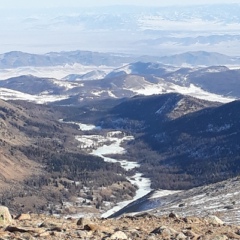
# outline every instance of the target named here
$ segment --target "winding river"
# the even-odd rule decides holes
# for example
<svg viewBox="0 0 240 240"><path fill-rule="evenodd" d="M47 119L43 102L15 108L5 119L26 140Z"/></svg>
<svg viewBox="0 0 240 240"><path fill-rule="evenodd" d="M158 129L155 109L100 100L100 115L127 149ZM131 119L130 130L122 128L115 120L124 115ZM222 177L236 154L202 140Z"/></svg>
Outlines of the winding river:
<svg viewBox="0 0 240 240"><path fill-rule="evenodd" d="M121 154L125 153L125 149L121 146L123 142L129 141L133 139L133 136L127 136L124 132L120 131L110 131L102 135L100 130L99 135L79 135L75 137L79 142L79 148L87 149L90 154L101 157L107 162L111 162L120 163L123 168L127 171L140 166L137 162L128 161L125 159L116 159L105 156L111 154ZM118 203L109 210L100 216L105 218L111 215L127 205L132 202L142 197L147 194L152 190L150 186L151 186L151 182L149 178L143 177L143 174L139 172L136 172L135 175L127 178L130 182L138 188L134 197L132 200L123 201ZM89 131L98 129L99 131L100 128L93 125L89 125L75 122L70 122L79 126L79 129L83 131Z"/></svg>
<svg viewBox="0 0 240 240"><path fill-rule="evenodd" d="M140 166L138 163L125 160L126 159L115 159L107 157L105 157L105 155L110 154L122 154L126 151L125 150L121 145L124 141L128 141L133 139L133 137L131 136L117 137L118 136L113 137L115 132L110 132L112 136L108 136L108 138L112 143L109 145L104 145L91 152L91 154L101 157L107 162L119 162L124 169L128 170L139 167ZM134 201L150 192L152 190L150 186L151 184L151 180L142 176L142 173L138 172L133 176L127 178L131 183L132 184L137 186L138 188L134 197L132 200L124 201L120 202L115 206L111 209L104 213L101 217L107 217L111 215L127 205L133 201Z"/></svg>

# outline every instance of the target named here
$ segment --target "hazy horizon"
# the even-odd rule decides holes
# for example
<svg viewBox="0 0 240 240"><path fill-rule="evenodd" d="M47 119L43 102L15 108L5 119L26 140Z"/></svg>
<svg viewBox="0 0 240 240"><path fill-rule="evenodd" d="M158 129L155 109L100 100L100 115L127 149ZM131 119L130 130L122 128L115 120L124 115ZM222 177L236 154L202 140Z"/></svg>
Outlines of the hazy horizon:
<svg viewBox="0 0 240 240"><path fill-rule="evenodd" d="M120 5L125 5L148 6L164 6L179 5L177 6L186 5L190 5L213 4L222 4L222 3L226 4L226 3L226 1L222 0L203 0L194 2L190 0L181 0L181 3L177 0L169 0L166 2L159 1L155 0L120 0L116 1L112 0L89 0L85 2L84 2L77 0L68 0L67 2L64 0L54 0L50 1L44 0L40 1L24 0L19 1L15 0L9 0L2 3L1 4L0 9L9 8L45 8L52 7L50 8L69 7L97 7L101 6ZM234 0L228 0L227 4L232 3L240 3L240 1Z"/></svg>
<svg viewBox="0 0 240 240"><path fill-rule="evenodd" d="M206 50L219 51L229 55L240 54L239 42L238 38L231 37L238 34L240 27L239 11L240 5L236 7L222 7L213 4L222 4L227 5L233 3L239 4L240 1L224 1L218 0L194 2L188 0L182 1L170 0L166 2L151 0L125 0L119 1L101 0L103 1L90 0L84 3L77 0L71 0L47 1L35 2L28 0L17 1L15 0L11 0L1 3L0 10L1 13L0 18L2 22L0 29L1 38L0 53L11 51L21 51L33 53L44 53L54 51L87 50L94 51L157 55L163 55L183 52L189 50ZM222 36L224 35L231 36L218 40L213 36ZM114 5L122 5L121 9ZM224 40L228 45L223 45Z"/></svg>

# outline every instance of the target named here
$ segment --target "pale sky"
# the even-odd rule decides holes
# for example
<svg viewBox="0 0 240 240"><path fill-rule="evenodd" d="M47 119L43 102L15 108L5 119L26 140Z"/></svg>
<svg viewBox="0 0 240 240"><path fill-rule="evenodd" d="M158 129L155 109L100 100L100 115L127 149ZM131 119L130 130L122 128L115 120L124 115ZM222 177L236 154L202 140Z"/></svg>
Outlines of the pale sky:
<svg viewBox="0 0 240 240"><path fill-rule="evenodd" d="M149 38L153 39L162 37L161 31L165 31L171 35L171 31L184 32L200 30L199 35L205 34L221 34L226 33L239 34L239 22L234 22L234 24L217 22L205 23L203 19L195 19L195 22L175 21L161 20L161 18L151 19L136 19L136 22L130 19L129 25L120 25L126 21L108 15L106 19L112 19L114 22L94 21L98 16L89 19L79 18L80 15L85 12L84 7L106 7L114 5L122 5L145 6L154 7L196 5L225 3L223 4L235 3L240 4L240 0L39 0L2 0L0 6L0 37L1 41L0 48L0 53L14 50L30 52L34 53L56 51L66 51L79 49L83 50L116 52L133 53L143 51L142 54L163 54L162 51L170 52L165 45L158 48L159 52L154 49L146 49L134 43ZM102 9L94 9L96 14L101 14ZM211 8L211 14L214 14L215 8ZM235 12L235 18L238 19L238 12ZM234 46L239 47L231 42L230 47ZM235 9L235 6L231 6L231 11ZM119 11L117 6L113 12ZM125 9L121 8L121 15ZM140 13L144 12L144 10L140 9ZM146 32L143 29L152 30ZM154 30L161 30L160 33ZM180 48L174 45L173 48ZM224 46L223 50L228 48ZM117 27L113 27L115 23Z"/></svg>
<svg viewBox="0 0 240 240"><path fill-rule="evenodd" d="M39 1L31 0L8 0L6 1L2 1L1 4L0 9L7 8L39 8L44 7L42 8L49 7L89 7L96 6L119 5L125 5L152 6L156 6L179 5L184 5L189 4L187 5L199 4L197 5L206 4L229 3L240 3L240 0L169 0L165 1L161 0L85 0L48 0L43 0Z"/></svg>

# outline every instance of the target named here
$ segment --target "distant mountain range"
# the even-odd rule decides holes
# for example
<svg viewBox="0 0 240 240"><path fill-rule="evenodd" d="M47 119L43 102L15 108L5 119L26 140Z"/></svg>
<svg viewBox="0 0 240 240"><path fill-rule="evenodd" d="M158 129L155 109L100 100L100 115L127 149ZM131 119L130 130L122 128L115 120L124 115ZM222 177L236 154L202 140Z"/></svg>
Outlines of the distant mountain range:
<svg viewBox="0 0 240 240"><path fill-rule="evenodd" d="M93 65L98 66L103 65L118 66L124 62L129 62L130 56L128 55L123 55L107 53L103 53L87 51L83 51L61 52L52 52L45 54L40 55L38 54L34 54L26 53L18 51L11 51L13 52L8 52L0 55L0 68L12 68L28 66L54 66L79 63L85 65Z"/></svg>
<svg viewBox="0 0 240 240"><path fill-rule="evenodd" d="M201 65L205 66L222 65L230 65L239 64L240 62L240 58L238 57L232 57L217 53L209 52L199 51L197 52L188 52L180 54L169 56L161 57L159 61L165 64L168 64L180 66L184 64L195 65L193 66Z"/></svg>
<svg viewBox="0 0 240 240"><path fill-rule="evenodd" d="M185 94L202 99L206 99L213 101L228 102L240 98L239 88L240 86L240 70L236 69L230 69L224 66L200 67L193 67L183 68L164 64L157 62L135 62L117 68L107 73L97 66L94 68L97 69L84 74L72 74L68 75L61 80L52 78L41 78L30 75L25 75L0 81L0 95L4 99L24 99L41 103L54 102L61 105L69 104L74 105L84 104L86 102L110 98L114 99L117 98L131 97L140 94L147 95L167 93L173 92ZM209 56L209 54L199 53L200 56ZM182 56L192 56L191 52ZM195 56L199 54L194 53Z"/></svg>
<svg viewBox="0 0 240 240"><path fill-rule="evenodd" d="M60 52L52 52L45 54L33 54L16 51L0 54L0 69L12 68L25 67L30 66L39 67L62 66L67 65L65 64L72 65L78 63L87 66L113 66L117 67L127 63L139 61L144 62L158 62L164 64L179 66L186 65L186 64L194 66L202 65L206 66L221 65L235 65L240 64L240 58L225 55L213 52L195 51L197 52L188 52L180 54L175 55L158 57L154 56L138 56L122 54L112 53L105 53L86 51ZM69 76L70 80L80 77L80 79L89 79L92 75L97 73L102 75L102 72L92 72L85 76ZM138 66L132 66L131 72L135 73L133 67L137 68L137 72L139 73L141 67L146 75L146 70L143 63ZM152 66L151 73L152 75L154 66Z"/></svg>

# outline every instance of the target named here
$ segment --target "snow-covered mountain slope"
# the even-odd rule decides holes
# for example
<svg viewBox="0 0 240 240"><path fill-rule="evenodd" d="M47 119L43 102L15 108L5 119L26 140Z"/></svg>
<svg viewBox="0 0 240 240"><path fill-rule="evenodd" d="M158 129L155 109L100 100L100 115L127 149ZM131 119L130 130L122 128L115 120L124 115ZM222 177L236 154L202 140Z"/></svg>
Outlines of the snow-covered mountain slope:
<svg viewBox="0 0 240 240"><path fill-rule="evenodd" d="M240 97L239 86L240 73L238 69L231 70L226 67L221 66L190 68L182 68L150 62L146 63L142 62L135 62L116 69L110 72L103 66L103 71L99 68L82 75L75 74L69 75L64 79L60 80L52 78L41 78L30 75L16 77L0 81L0 87L9 89L32 95L53 95L64 96L59 98L66 100L66 96L69 96L68 104L78 104L85 101L110 98L116 98L131 97L138 94L147 95L167 93L175 92L211 101L225 102L229 102ZM107 70L109 73L106 75Z"/></svg>
<svg viewBox="0 0 240 240"><path fill-rule="evenodd" d="M178 84L178 85L187 87L193 84L198 87L206 91L217 94L227 96L239 98L240 94L238 90L240 85L240 72L239 67L235 69L230 69L226 67L222 66L214 66L210 67L206 67L197 69L190 68L186 69L180 69L177 71L168 74L165 78L168 81Z"/></svg>
<svg viewBox="0 0 240 240"><path fill-rule="evenodd" d="M38 78L34 76L30 75L23 75L25 76L21 76L12 78L6 80L0 81L0 87L6 88L18 91L29 94L36 95L44 93L57 94L63 94L68 90L70 90L77 87L81 87L85 86L81 83L77 83L65 81L63 81L51 78Z"/></svg>
<svg viewBox="0 0 240 240"><path fill-rule="evenodd" d="M63 78L63 80L73 81L90 80L97 80L105 78L107 74L105 71L99 70L93 70L91 71L81 75L79 74L70 74Z"/></svg>
<svg viewBox="0 0 240 240"><path fill-rule="evenodd" d="M33 95L24 93L17 91L12 90L5 88L0 88L0 99L5 100L22 100L36 103L40 104L44 104L58 101L63 100L68 98L70 96L58 95L53 95L46 93L47 94Z"/></svg>
<svg viewBox="0 0 240 240"><path fill-rule="evenodd" d="M109 73L106 77L106 78L110 78L117 77L123 75L135 74L136 75L152 75L160 77L170 72L177 70L178 68L173 66L167 65L162 64L157 62L144 62L138 61L140 62L136 62L128 64L122 67L116 69Z"/></svg>

